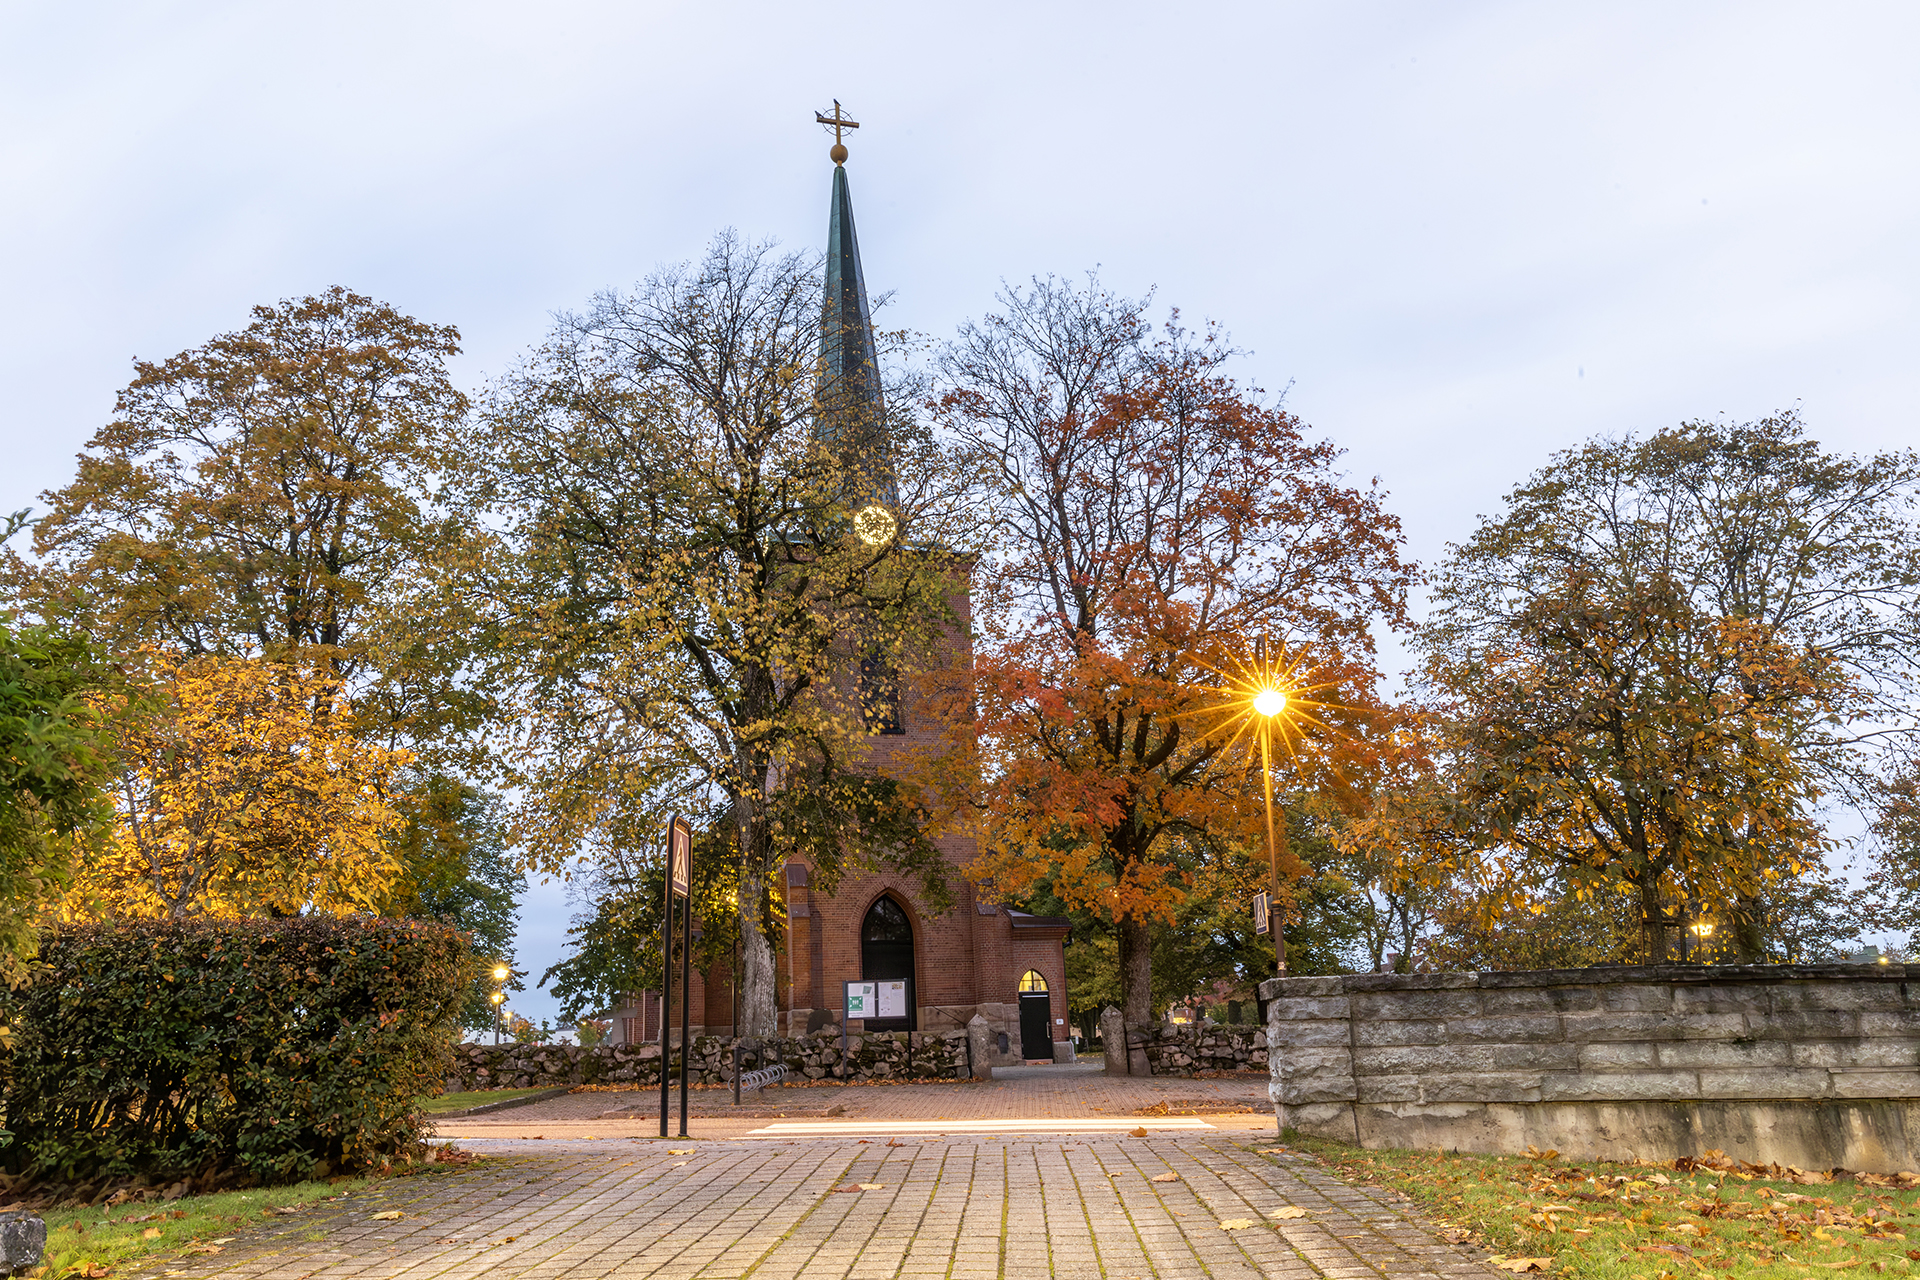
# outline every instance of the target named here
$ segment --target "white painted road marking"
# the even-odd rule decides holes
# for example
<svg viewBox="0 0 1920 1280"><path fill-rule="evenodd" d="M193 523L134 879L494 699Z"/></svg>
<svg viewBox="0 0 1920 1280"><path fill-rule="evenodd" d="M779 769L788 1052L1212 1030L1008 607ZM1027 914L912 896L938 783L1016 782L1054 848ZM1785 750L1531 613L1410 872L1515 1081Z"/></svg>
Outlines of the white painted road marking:
<svg viewBox="0 0 1920 1280"><path fill-rule="evenodd" d="M1134 1129L1194 1131L1215 1128L1204 1120L1186 1117L1091 1119L1052 1119L1037 1117L1020 1119L926 1120L880 1120L792 1121L776 1123L748 1132L747 1137L767 1137L918 1134L1032 1133L1063 1132L1129 1132Z"/></svg>

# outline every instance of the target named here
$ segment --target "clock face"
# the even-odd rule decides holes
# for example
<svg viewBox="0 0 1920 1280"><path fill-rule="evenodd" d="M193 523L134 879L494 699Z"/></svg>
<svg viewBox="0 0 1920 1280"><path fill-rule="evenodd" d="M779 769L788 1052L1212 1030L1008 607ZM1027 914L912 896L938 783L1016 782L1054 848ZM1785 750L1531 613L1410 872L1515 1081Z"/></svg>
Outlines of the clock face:
<svg viewBox="0 0 1920 1280"><path fill-rule="evenodd" d="M889 511L877 504L864 507L854 518L853 524L856 535L864 542L873 546L884 544L893 537L897 529L897 522Z"/></svg>

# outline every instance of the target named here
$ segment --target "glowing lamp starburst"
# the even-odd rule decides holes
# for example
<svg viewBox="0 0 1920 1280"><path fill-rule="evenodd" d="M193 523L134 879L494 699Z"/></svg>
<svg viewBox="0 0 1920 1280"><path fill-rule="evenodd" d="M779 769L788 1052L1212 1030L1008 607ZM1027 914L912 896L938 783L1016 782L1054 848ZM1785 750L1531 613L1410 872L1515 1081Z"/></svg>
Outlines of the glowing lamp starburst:
<svg viewBox="0 0 1920 1280"><path fill-rule="evenodd" d="M892 514L882 505L872 504L861 510L853 519L854 531L861 541L871 546L880 546L892 539L897 529L897 522Z"/></svg>
<svg viewBox="0 0 1920 1280"><path fill-rule="evenodd" d="M1261 716L1270 718L1280 714L1287 708L1287 696L1281 691L1274 688L1266 688L1257 693L1253 701L1254 710Z"/></svg>

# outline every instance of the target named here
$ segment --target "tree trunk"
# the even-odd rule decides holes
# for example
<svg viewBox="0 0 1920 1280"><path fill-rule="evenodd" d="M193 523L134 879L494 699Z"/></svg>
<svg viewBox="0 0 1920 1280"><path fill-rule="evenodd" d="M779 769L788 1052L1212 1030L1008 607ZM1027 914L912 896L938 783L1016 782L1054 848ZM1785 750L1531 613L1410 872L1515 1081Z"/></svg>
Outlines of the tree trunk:
<svg viewBox="0 0 1920 1280"><path fill-rule="evenodd" d="M1666 963L1668 959L1666 926L1660 900L1658 878L1642 880L1637 886L1642 914L1642 962L1649 964Z"/></svg>
<svg viewBox="0 0 1920 1280"><path fill-rule="evenodd" d="M1766 946L1764 923L1764 905L1757 895L1737 894L1731 912L1732 939L1735 963L1750 964L1764 963Z"/></svg>
<svg viewBox="0 0 1920 1280"><path fill-rule="evenodd" d="M773 946L762 930L763 917L758 905L763 899L765 876L755 867L745 876L740 897L739 920L742 966L740 1005L741 1026L736 1033L760 1038L779 1035L776 993L776 960Z"/></svg>
<svg viewBox="0 0 1920 1280"><path fill-rule="evenodd" d="M1118 921L1119 961L1123 1017L1128 1024L1145 1023L1152 1021L1151 998L1151 944L1149 923L1129 914Z"/></svg>
<svg viewBox="0 0 1920 1280"><path fill-rule="evenodd" d="M755 812L749 801L738 798L735 802L743 866L742 881L738 899L742 971L740 992L741 1026L736 1034L764 1037L778 1036L777 969L773 944L762 930L772 847L763 814Z"/></svg>

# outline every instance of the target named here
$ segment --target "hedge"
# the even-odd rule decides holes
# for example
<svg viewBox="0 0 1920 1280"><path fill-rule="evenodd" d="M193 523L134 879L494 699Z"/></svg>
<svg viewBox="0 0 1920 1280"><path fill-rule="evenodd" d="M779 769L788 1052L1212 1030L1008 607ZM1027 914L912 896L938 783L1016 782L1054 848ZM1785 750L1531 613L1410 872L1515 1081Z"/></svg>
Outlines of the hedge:
<svg viewBox="0 0 1920 1280"><path fill-rule="evenodd" d="M445 1077L471 964L462 934L438 923L382 919L315 917L277 920L153 921L61 928L44 937L33 979L7 999L13 1041L6 1066L5 1125L13 1137L0 1162L30 1183L192 1177L197 1185L229 1180L285 1181L389 1163L419 1143L424 1121L415 1109L415 1095L437 1093Z"/></svg>

